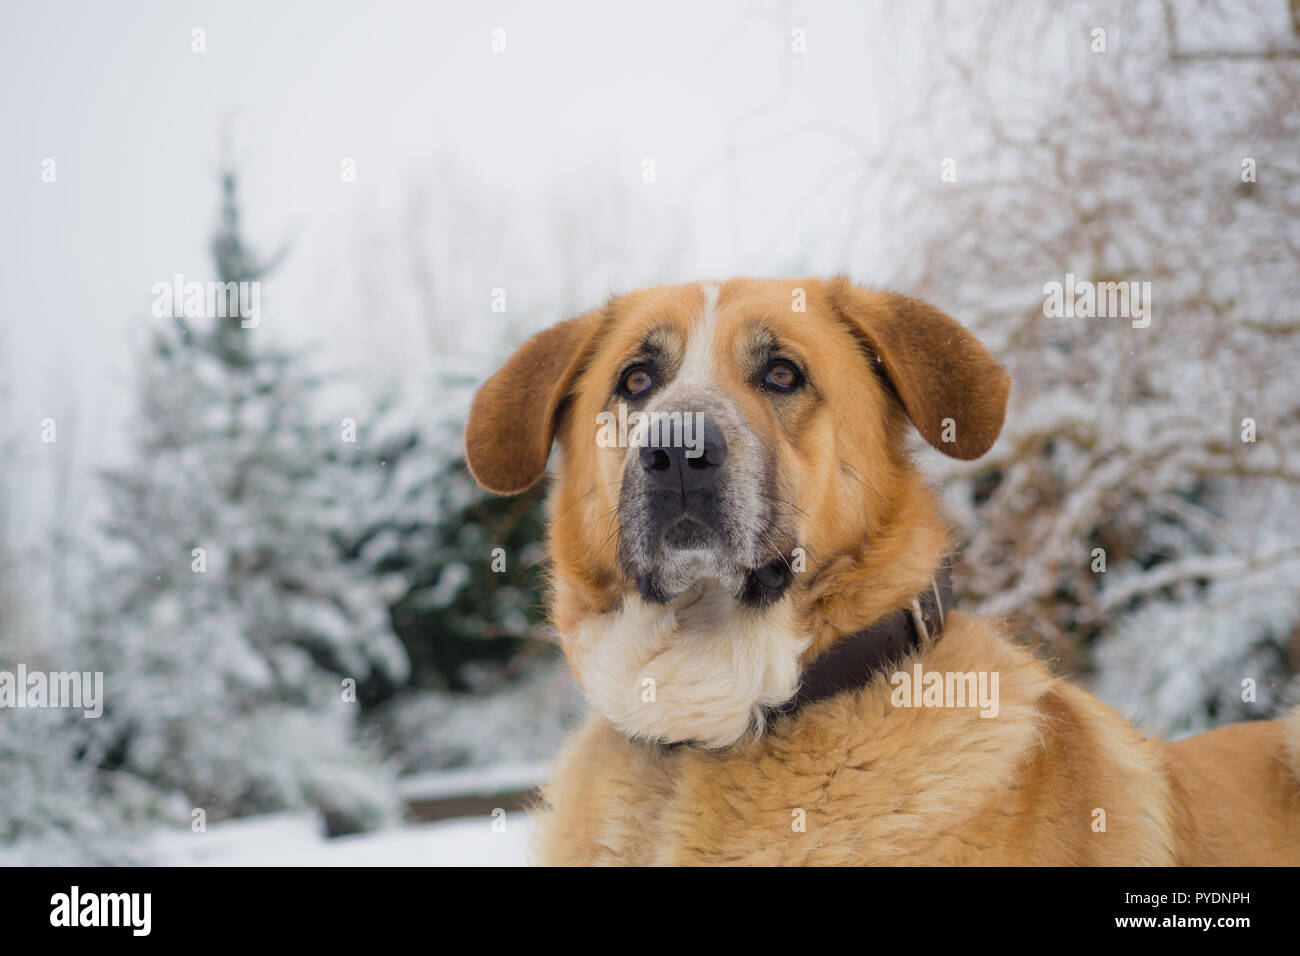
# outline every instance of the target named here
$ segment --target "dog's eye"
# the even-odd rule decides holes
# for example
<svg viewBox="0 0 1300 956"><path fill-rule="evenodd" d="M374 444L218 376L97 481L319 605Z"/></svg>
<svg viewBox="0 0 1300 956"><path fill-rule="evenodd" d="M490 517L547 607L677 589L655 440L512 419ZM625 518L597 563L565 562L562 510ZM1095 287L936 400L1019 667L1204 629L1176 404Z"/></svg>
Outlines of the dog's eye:
<svg viewBox="0 0 1300 956"><path fill-rule="evenodd" d="M803 378L796 366L786 360L775 360L768 364L762 380L764 387L783 392L789 392L794 390L802 384Z"/></svg>
<svg viewBox="0 0 1300 956"><path fill-rule="evenodd" d="M653 378L645 368L633 368L625 373L621 383L621 389L627 396L634 396L645 393L653 384Z"/></svg>

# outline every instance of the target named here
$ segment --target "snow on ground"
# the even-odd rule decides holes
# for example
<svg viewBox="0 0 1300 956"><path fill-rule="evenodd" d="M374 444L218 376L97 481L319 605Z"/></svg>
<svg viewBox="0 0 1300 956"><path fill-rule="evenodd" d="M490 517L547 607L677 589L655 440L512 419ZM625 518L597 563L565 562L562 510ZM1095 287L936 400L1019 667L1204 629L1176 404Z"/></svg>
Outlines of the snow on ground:
<svg viewBox="0 0 1300 956"><path fill-rule="evenodd" d="M547 777L545 765L533 762L510 762L484 767L475 767L410 775L398 780L398 792L405 800L426 800L458 796L490 796L501 793L521 792L533 789Z"/></svg>
<svg viewBox="0 0 1300 956"><path fill-rule="evenodd" d="M158 836L146 852L159 865L233 866L525 866L529 825L525 813L505 814L503 829L494 832L492 816L461 818L330 839L323 836L318 818L310 813L285 813L213 824L205 833L167 832Z"/></svg>
<svg viewBox="0 0 1300 956"><path fill-rule="evenodd" d="M0 845L0 866L138 864L189 866L526 866L531 823L524 812L488 812L328 839L319 815L309 811L291 811L217 822L198 834L186 828L154 828L98 838L90 848L66 837L32 838L14 845ZM410 776L399 781L399 792L407 801L432 801L461 797L487 797L530 790L546 775L542 764L516 762Z"/></svg>

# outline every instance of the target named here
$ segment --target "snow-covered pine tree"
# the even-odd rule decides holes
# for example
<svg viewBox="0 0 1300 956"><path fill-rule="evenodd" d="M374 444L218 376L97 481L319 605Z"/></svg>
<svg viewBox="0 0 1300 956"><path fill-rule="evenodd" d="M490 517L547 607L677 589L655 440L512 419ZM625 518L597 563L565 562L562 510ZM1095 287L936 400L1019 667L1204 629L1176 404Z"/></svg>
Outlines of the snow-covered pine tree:
<svg viewBox="0 0 1300 956"><path fill-rule="evenodd" d="M244 328L239 315L183 317L156 332L140 373L134 464L107 475L112 545L90 640L106 677L106 707L86 756L99 767L139 777L162 791L183 793L191 808L204 810L208 820L287 807L317 805L337 829L369 826L388 817L396 806L389 773L352 740L358 707L348 685L401 682L410 666L373 579L344 560L342 542L353 534L358 509L374 494L373 473L346 460L337 419L325 419L323 381L304 356L269 344L264 327ZM241 235L234 173L222 175L221 223L211 243L217 279L223 283L262 282L275 264L258 258Z"/></svg>

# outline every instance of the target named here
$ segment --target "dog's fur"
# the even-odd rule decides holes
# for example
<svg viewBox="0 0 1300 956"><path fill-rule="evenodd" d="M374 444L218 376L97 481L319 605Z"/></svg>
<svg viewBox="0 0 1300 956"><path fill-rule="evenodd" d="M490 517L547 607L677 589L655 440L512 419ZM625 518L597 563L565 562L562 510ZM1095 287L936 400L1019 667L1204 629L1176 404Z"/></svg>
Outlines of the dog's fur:
<svg viewBox="0 0 1300 956"><path fill-rule="evenodd" d="M962 326L923 302L858 288L843 278L689 284L634 292L534 336L479 390L466 428L467 461L479 483L500 494L520 493L542 477L554 444L559 453L550 501L554 620L565 654L597 712L562 754L539 821L538 861L550 864L1300 864L1300 712L1283 721L1231 726L1172 744L1145 738L1105 705L1050 673L997 623L952 612L938 640L926 641L899 669L946 673L990 672L999 675L999 710L991 719L973 707L895 707L889 675L781 718L771 709L795 695L803 669L836 641L908 605L928 584L951 545L935 500L904 448L909 421L939 451L966 460L984 454L1000 432L1010 384L1007 374ZM680 464L681 493L655 485L658 464L637 448L605 447L597 439L600 417L622 402L644 411L700 411L725 452ZM652 384L634 395L620 390L639 368ZM709 482L692 492L686 483L705 471ZM783 364L802 380L788 392Z"/></svg>

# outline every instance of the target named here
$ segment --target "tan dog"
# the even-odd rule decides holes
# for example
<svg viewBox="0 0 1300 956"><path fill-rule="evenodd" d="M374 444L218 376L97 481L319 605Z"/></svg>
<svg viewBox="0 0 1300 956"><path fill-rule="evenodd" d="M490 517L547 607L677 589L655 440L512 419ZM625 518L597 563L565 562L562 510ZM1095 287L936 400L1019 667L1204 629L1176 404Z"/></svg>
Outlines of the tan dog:
<svg viewBox="0 0 1300 956"><path fill-rule="evenodd" d="M539 860L553 864L1300 864L1300 712L1287 720L1227 727L1173 744L1146 739L1091 695L1054 677L996 623L952 612L942 583L949 540L934 497L904 449L908 422L941 452L967 460L987 452L1000 432L1010 383L1004 369L955 321L919 301L854 287L847 280L738 280L641 290L535 335L481 388L465 436L469 466L483 487L505 495L525 490L543 475L554 443L559 453L550 503L554 622L569 662L597 712L561 756L540 824Z"/></svg>

